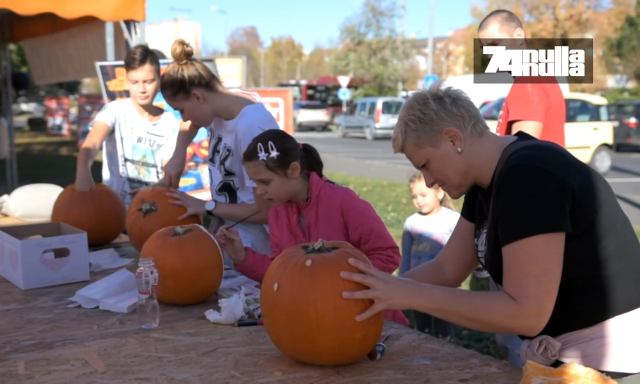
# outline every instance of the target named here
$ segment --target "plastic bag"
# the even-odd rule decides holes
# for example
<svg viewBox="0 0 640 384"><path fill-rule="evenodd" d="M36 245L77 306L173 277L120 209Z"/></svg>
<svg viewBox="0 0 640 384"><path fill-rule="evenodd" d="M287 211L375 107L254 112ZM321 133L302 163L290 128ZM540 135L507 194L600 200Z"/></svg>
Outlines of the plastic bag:
<svg viewBox="0 0 640 384"><path fill-rule="evenodd" d="M58 185L42 183L36 183L23 186L17 188L9 195L2 196L2 205L1 212L6 215L12 216L27 221L43 221L50 220L54 204L60 194L64 189Z"/></svg>

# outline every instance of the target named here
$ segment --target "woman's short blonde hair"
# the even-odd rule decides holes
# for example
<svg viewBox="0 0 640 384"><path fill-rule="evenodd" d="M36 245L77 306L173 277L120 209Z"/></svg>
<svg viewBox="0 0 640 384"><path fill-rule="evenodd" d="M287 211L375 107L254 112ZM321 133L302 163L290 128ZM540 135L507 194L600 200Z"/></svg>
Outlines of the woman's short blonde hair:
<svg viewBox="0 0 640 384"><path fill-rule="evenodd" d="M438 81L426 90L416 92L406 101L401 109L393 135L393 145L395 153L403 153L406 143L410 142L414 145L421 147L426 145L437 146L444 129L448 127L456 128L462 132L465 137L472 138L481 138L489 129L478 109L463 91L449 87L442 88L442 82Z"/></svg>

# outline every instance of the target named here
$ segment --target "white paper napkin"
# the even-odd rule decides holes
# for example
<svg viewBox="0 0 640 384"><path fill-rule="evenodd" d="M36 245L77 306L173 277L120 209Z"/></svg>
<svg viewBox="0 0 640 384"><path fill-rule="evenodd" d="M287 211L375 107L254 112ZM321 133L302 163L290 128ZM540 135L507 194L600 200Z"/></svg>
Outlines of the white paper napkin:
<svg viewBox="0 0 640 384"><path fill-rule="evenodd" d="M80 305L84 308L94 308L98 307L115 312L128 312L132 310L131 306L135 295L137 302L137 287L135 274L124 268L79 290L75 294L70 300L77 303L69 305L71 307Z"/></svg>
<svg viewBox="0 0 640 384"><path fill-rule="evenodd" d="M121 267L130 263L133 259L122 258L115 250L114 248L106 248L100 250L89 252L90 270L92 272L98 272L104 270L112 269Z"/></svg>

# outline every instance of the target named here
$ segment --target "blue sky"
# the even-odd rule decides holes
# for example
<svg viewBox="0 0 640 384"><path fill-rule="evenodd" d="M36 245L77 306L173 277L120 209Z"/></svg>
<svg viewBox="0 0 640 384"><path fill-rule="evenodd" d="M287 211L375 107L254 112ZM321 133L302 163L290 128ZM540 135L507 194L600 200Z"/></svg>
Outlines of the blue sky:
<svg viewBox="0 0 640 384"><path fill-rule="evenodd" d="M271 37L290 35L300 42L306 51L310 51L316 44L327 45L338 37L340 26L346 18L358 12L365 0L322 0L318 1L302 0L271 0L267 1L251 0L237 0L233 1L223 0L147 0L147 22L156 22L173 19L179 15L189 20L198 21L201 26L203 44L204 48L222 50L224 42L224 17L219 13L211 11L211 6L216 6L227 11L229 32L238 27L252 25L256 26L263 41L268 45ZM449 31L468 25L472 21L471 10L474 0L435 0L434 36L443 36ZM418 37L428 37L429 29L429 0L406 0L405 35L414 34ZM171 7L191 11L170 10Z"/></svg>

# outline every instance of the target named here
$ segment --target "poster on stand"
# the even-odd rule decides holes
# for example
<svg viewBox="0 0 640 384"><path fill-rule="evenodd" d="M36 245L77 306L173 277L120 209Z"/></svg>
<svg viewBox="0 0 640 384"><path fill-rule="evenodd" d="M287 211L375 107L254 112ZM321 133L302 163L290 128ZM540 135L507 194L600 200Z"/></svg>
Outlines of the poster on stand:
<svg viewBox="0 0 640 384"><path fill-rule="evenodd" d="M78 146L81 146L86 139L89 132L89 125L104 105L104 100L101 95L89 94L83 94L78 97L78 128L77 132L78 140Z"/></svg>
<svg viewBox="0 0 640 384"><path fill-rule="evenodd" d="M71 136L70 103L70 99L67 97L54 97L50 96L45 98L45 114L47 134L54 136Z"/></svg>

